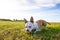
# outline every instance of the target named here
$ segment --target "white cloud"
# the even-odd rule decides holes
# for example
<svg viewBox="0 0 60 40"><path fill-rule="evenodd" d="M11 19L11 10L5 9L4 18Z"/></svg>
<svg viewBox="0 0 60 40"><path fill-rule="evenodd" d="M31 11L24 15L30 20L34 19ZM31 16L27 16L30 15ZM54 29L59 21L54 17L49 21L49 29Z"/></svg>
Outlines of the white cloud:
<svg viewBox="0 0 60 40"><path fill-rule="evenodd" d="M60 0L55 0L55 3L60 3Z"/></svg>
<svg viewBox="0 0 60 40"><path fill-rule="evenodd" d="M36 14L26 14L24 12L20 12L24 10L38 9L37 8L41 8L41 7L54 7L57 3L60 3L60 0L32 0L30 1L30 0L0 0L0 18L21 19L22 18L23 19L24 17L28 19L30 18L30 16L33 16L37 19L39 18L39 16L41 16L41 15L45 16L42 14L40 15L36 13ZM38 18L36 18L36 15L38 15ZM19 13L18 11L20 11ZM33 2L32 2L33 1ZM31 2L32 2L32 3ZM18 10L18 11L17 10Z"/></svg>
<svg viewBox="0 0 60 40"><path fill-rule="evenodd" d="M60 0L30 0L32 1L28 0L0 0L0 7L3 11L3 9L9 8L6 10L10 9L11 10L26 10L35 9L43 7L53 7L57 4L55 3L60 3ZM3 8L1 8L1 7L2 7Z"/></svg>
<svg viewBox="0 0 60 40"><path fill-rule="evenodd" d="M27 9L35 9L35 8L41 8L41 7L54 7L57 3L60 3L60 0L32 0L30 1L30 0L21 0L19 1L20 2L22 8L21 9L24 9L27 10ZM26 9L25 8L26 8Z"/></svg>
<svg viewBox="0 0 60 40"><path fill-rule="evenodd" d="M35 0L36 4L39 6L40 6L44 7L45 5L45 7L54 6L54 3L53 2L55 1L51 0Z"/></svg>

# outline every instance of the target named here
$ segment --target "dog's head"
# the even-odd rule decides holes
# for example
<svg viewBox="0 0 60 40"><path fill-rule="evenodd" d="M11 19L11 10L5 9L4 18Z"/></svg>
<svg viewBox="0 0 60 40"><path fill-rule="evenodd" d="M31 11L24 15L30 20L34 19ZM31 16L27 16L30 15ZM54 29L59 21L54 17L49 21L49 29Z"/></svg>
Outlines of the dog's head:
<svg viewBox="0 0 60 40"><path fill-rule="evenodd" d="M24 18L26 30L27 31L31 32L31 31L33 27L33 25L34 21L32 16L30 19L30 21L28 21Z"/></svg>
<svg viewBox="0 0 60 40"><path fill-rule="evenodd" d="M25 30L29 32L30 32L34 29L36 29L36 31L39 31L39 28L37 23L35 22L34 21L33 16L32 18L31 16L30 21L28 21L25 19L24 18L25 24L25 28L26 26Z"/></svg>

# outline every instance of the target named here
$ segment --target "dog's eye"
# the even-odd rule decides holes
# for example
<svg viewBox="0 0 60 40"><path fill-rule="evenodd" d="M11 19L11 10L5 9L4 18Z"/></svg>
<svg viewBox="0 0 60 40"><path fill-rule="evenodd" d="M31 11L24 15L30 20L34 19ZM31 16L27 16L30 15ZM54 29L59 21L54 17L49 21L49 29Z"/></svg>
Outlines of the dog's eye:
<svg viewBox="0 0 60 40"><path fill-rule="evenodd" d="M31 28L31 26L28 27Z"/></svg>

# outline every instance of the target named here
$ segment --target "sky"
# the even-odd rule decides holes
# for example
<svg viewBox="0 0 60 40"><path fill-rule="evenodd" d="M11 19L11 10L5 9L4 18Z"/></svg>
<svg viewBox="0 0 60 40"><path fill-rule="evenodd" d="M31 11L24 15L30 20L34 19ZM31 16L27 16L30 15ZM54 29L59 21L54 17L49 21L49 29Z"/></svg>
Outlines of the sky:
<svg viewBox="0 0 60 40"><path fill-rule="evenodd" d="M33 16L35 21L40 19L45 20L51 22L60 22L60 0L0 0L0 19L20 19L27 18L25 19L30 20L30 17Z"/></svg>

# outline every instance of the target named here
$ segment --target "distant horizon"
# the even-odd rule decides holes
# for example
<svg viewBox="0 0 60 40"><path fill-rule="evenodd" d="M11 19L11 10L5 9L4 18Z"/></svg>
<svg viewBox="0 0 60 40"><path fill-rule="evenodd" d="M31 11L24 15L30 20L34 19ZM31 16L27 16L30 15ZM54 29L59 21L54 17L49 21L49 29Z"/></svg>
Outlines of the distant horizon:
<svg viewBox="0 0 60 40"><path fill-rule="evenodd" d="M59 19L60 15L60 0L0 0L0 18L3 19L13 19L11 20L15 19L19 19L23 20L23 18L27 18L25 19L30 20L30 17L33 16L35 21L40 19L45 20L51 22L60 22L60 17Z"/></svg>
<svg viewBox="0 0 60 40"><path fill-rule="evenodd" d="M48 21L46 20L44 21L51 22L60 22L60 21ZM44 19L39 19L35 20L34 18L34 21L40 20L44 20ZM1 19L8 19L10 18L0 18ZM15 19L16 20L25 20L23 19ZM28 21L30 21L30 19L28 19L24 18ZM13 21L14 19L10 19L11 20Z"/></svg>

